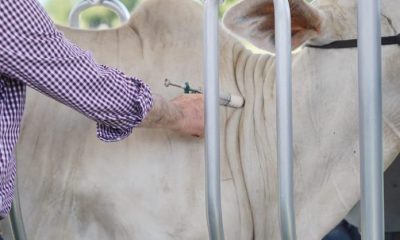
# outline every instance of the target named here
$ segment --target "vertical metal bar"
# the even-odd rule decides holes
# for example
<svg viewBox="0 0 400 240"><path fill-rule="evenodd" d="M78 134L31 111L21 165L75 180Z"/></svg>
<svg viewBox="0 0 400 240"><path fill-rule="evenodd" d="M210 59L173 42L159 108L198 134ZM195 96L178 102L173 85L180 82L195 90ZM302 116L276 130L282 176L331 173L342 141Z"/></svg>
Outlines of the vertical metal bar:
<svg viewBox="0 0 400 240"><path fill-rule="evenodd" d="M277 104L277 145L279 181L279 197L281 234L283 240L296 240L296 233L294 212L293 189L293 146L292 113L292 93L291 70L291 21L289 4L287 0L274 0L275 22L276 63Z"/></svg>
<svg viewBox="0 0 400 240"><path fill-rule="evenodd" d="M15 183L15 195L12 207L10 214L11 225L13 234L14 234L15 240L27 240L23 219L20 204L20 200L18 184L18 176L16 176Z"/></svg>
<svg viewBox="0 0 400 240"><path fill-rule="evenodd" d="M220 183L220 147L219 108L219 32L219 20L218 16L219 4L219 0L205 0L204 31L204 61L205 93L205 138L206 144L205 148L206 154L206 184L207 188L206 192L207 216L209 232L209 238L212 240L223 240L224 236L222 218L221 202Z"/></svg>
<svg viewBox="0 0 400 240"><path fill-rule="evenodd" d="M380 0L363 0L358 2L358 47L359 92L360 143L361 161L361 186L362 196L361 200L362 238L366 240L384 240L384 212L383 189L383 171L382 130L382 105L381 82L381 53L380 4Z"/></svg>

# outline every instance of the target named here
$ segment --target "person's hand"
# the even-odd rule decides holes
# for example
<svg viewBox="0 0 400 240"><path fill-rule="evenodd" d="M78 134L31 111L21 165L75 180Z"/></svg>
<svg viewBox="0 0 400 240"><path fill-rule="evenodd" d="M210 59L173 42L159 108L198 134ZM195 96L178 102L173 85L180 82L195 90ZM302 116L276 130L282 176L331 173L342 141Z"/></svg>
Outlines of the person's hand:
<svg viewBox="0 0 400 240"><path fill-rule="evenodd" d="M162 128L171 130L184 135L188 135L200 137L204 136L204 98L203 94L185 94L177 97L170 101L166 101L163 97L156 95L153 96L153 106L151 110L143 121L140 126L150 128Z"/></svg>
<svg viewBox="0 0 400 240"><path fill-rule="evenodd" d="M185 94L177 97L170 101L171 106L176 109L177 116L176 117L176 123L172 124L170 129L179 133L186 135L190 135L200 137L204 136L204 94Z"/></svg>

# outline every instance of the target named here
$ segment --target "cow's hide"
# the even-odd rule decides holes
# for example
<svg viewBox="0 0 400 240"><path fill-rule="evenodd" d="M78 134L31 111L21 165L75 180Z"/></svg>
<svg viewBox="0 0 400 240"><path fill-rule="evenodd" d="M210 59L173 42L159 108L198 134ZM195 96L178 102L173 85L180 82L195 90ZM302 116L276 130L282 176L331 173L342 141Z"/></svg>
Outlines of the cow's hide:
<svg viewBox="0 0 400 240"><path fill-rule="evenodd" d="M205 211L204 147L202 139L180 136L165 130L136 129L128 139L117 143L103 143L95 138L95 124L72 110L34 92L29 91L25 116L17 153L23 216L30 239L44 240L63 239L153 239L158 240L175 239L208 239ZM295 156L295 199L298 239L318 240L342 219L359 199L359 167L357 111L356 50L327 50L305 49L293 57L293 93ZM221 29L220 79L222 90L246 97L244 109L221 108L221 176L223 217L226 240L279 239L278 217L275 103L275 58L270 55L254 55L225 30ZM99 63L114 66L127 73L141 78L151 85L152 91L171 99L180 93L180 89L167 89L162 85L165 77L179 83L188 81L194 86L202 87L202 8L200 4L187 0L147 0L135 11L129 23L117 29L94 32L60 28L70 40L93 53ZM399 52L397 46L384 47L384 152L385 166L389 165L400 150L399 139L400 113L398 107L400 86L399 75ZM354 1L339 0L331 2L322 0L318 3L328 18L340 17L333 29L345 37L353 37L355 13ZM389 9L400 9L396 1L385 0L385 17L395 20ZM384 25L384 33L393 32L387 21ZM343 20L351 23L342 29ZM260 3L269 1L256 0Z"/></svg>

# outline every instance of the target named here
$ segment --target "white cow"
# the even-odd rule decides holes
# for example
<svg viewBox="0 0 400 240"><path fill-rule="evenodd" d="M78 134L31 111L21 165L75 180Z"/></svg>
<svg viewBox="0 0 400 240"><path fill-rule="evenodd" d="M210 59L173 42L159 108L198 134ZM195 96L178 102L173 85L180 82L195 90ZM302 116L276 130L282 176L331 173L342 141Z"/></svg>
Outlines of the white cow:
<svg viewBox="0 0 400 240"><path fill-rule="evenodd" d="M203 139L178 136L165 130L137 129L131 137L119 143L104 143L96 139L94 123L75 112L34 92L29 92L24 122L17 152L19 180L24 220L29 238L38 240L69 239L147 239L152 240L185 239L208 239L205 212L204 166ZM356 63L357 49L337 50L322 50L306 48L294 56L293 70L295 163L295 197L297 232L299 240L319 240L343 218L359 199L359 171ZM221 179L223 216L226 240L251 240L280 239L278 219L275 101L275 58L270 55L256 55L245 49L239 41L221 29L221 88L225 91L244 96L247 102L242 110L223 108L221 116L222 170ZM86 49L93 51L98 62L114 66L129 74L136 75L150 84L153 91L169 98L176 96L181 90L164 88L163 79L168 78L176 82L190 81L193 86L202 86L202 8L200 4L189 0L147 0L134 12L128 24L117 29L95 32L61 28L70 39ZM295 46L310 42L317 44L333 40L354 38L356 34L356 0L318 0L314 8L300 0L291 0L292 4ZM397 105L400 100L400 52L398 46L383 47L384 137L384 154L385 166L389 165L400 151L400 110ZM248 0L242 2L227 15L225 22L229 28L267 50L273 48L272 0ZM395 0L383 0L382 19L383 35L393 35L399 28L400 16L396 15L400 2Z"/></svg>

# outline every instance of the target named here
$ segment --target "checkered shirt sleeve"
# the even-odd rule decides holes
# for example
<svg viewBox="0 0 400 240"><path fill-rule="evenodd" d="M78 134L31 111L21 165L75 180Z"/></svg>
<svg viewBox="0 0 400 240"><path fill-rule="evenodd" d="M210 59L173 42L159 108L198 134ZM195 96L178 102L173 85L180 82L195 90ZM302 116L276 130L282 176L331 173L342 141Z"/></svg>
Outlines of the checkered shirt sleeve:
<svg viewBox="0 0 400 240"><path fill-rule="evenodd" d="M13 156L14 147L18 137L20 124L25 98L25 89L26 85L74 109L97 122L97 136L104 141L118 141L129 135L132 131L143 119L152 107L152 97L149 87L140 80L134 77L128 77L116 69L97 64L89 52L84 51L66 39L56 28L44 10L36 0L16 0L10 1L0 0L0 144L0 215L5 215L9 210L12 200L15 172L15 162Z"/></svg>
<svg viewBox="0 0 400 240"><path fill-rule="evenodd" d="M98 123L98 135L102 140L109 141L119 140L131 133L132 129L139 124L151 107L152 101L151 94L148 86L138 79L133 77L128 77L118 70L96 64L92 56L64 38L63 34L58 31L36 0L19 1L2 1L0 12L5 12L1 18L0 31L2 32L0 45L2 57L0 70L10 78L20 81L31 87L84 114Z"/></svg>

